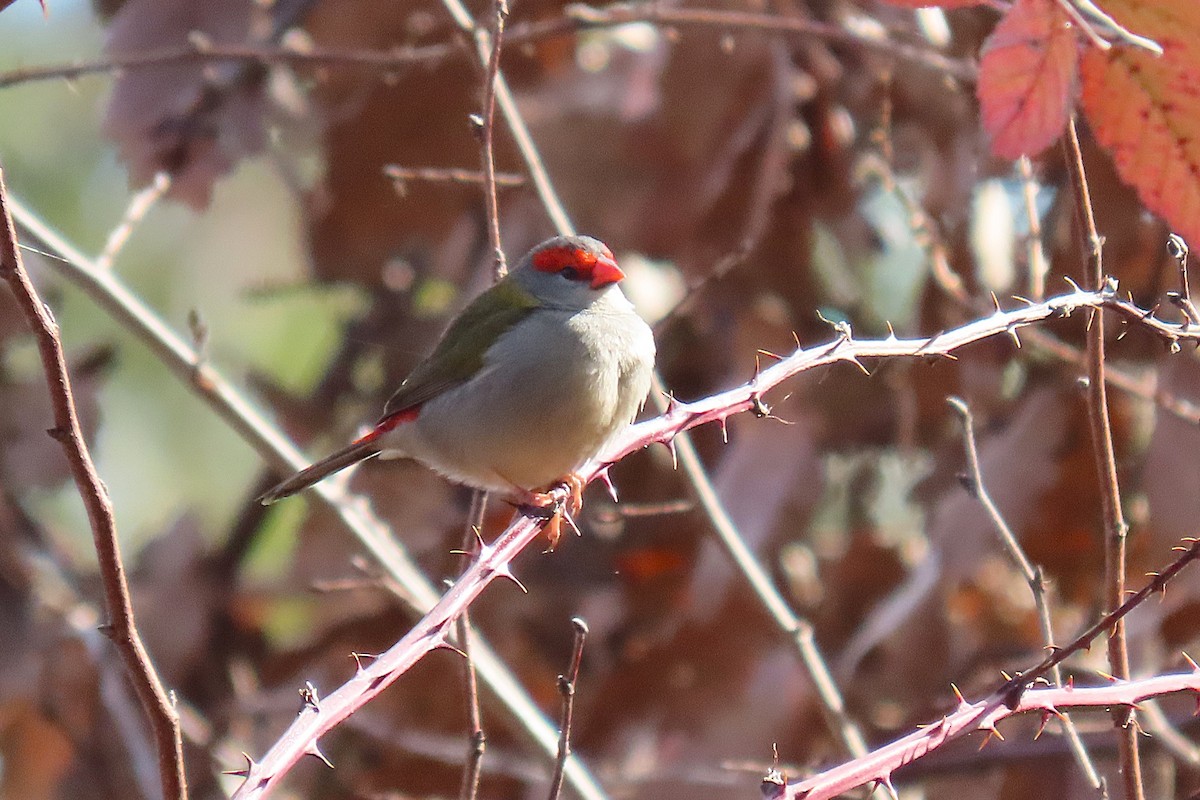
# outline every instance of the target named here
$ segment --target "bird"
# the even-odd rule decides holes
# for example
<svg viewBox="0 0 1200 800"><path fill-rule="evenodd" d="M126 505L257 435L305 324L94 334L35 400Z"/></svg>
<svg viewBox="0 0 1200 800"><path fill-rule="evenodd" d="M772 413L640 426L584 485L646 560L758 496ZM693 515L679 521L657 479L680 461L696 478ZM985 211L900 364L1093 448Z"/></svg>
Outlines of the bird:
<svg viewBox="0 0 1200 800"><path fill-rule="evenodd" d="M618 286L625 276L608 247L592 236L554 236L531 249L510 272L473 300L453 319L430 353L412 371L387 402L378 421L365 435L276 485L258 499L266 505L306 489L335 472L374 457L415 459L456 483L500 494L522 509L549 509L547 530L553 550L564 505L568 520L581 509L583 483L577 471L639 414L651 387L655 356L654 334ZM566 503L556 502L552 490L566 485Z"/></svg>

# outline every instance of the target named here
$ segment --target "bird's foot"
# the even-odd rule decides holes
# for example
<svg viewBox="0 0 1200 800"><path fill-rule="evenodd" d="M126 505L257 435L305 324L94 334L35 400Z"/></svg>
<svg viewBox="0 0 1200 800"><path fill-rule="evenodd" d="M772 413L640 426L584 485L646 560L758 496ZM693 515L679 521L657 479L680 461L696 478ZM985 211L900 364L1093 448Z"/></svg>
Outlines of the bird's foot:
<svg viewBox="0 0 1200 800"><path fill-rule="evenodd" d="M557 491L558 486L549 487L546 491L526 491L518 507L520 511L528 515L548 520L544 529L549 541L547 552L553 552L561 536L561 524L564 518L578 536L580 532L573 519L582 508L582 494L586 483L577 473L570 473L562 479L561 484L566 490L566 497Z"/></svg>

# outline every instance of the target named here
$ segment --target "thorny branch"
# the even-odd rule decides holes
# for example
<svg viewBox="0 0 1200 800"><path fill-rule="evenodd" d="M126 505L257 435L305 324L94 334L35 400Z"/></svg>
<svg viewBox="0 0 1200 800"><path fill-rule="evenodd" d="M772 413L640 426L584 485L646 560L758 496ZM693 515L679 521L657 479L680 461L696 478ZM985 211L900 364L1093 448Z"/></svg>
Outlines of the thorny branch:
<svg viewBox="0 0 1200 800"><path fill-rule="evenodd" d="M1172 563L1118 608L1105 616L1064 648L1054 650L1038 665L1009 679L986 699L969 705L955 689L959 701L957 709L939 720L874 751L866 758L857 759L792 784L787 784L770 796L775 800L827 800L858 786L874 782L890 785L895 770L971 732L984 731L989 737L1000 736L995 724L1004 718L1029 711L1042 711L1044 724L1067 707L1132 708L1142 699L1180 691L1191 691L1200 696L1200 668L1193 663L1192 672L1131 681L1112 678L1108 686L1076 689L1071 683L1061 688L1033 688L1048 672L1072 654L1087 648L1097 637L1117 624L1133 609L1155 594L1163 591L1168 582L1190 563L1200 557L1200 540L1191 539L1174 549L1184 551Z"/></svg>
<svg viewBox="0 0 1200 800"><path fill-rule="evenodd" d="M723 421L735 413L765 409L763 394L788 379L819 366L846 362L864 369L861 358L953 358L952 351L1029 324L1067 316L1079 309L1109 308L1138 321L1164 338L1200 341L1200 331L1184 331L1180 325L1161 321L1129 302L1116 297L1114 285L1102 292L1077 291L1011 311L996 310L990 317L926 338L855 340L848 326L838 325L834 342L799 349L737 388L690 403L672 402L664 415L629 427L598 459L584 466L578 474L587 481L596 479L618 460L655 442L670 444L678 434L703 423ZM453 621L495 578L513 578L510 567L513 558L537 538L544 521L523 517L514 522L493 544L483 546L476 561L416 626L387 651L359 669L355 676L322 700L319 709L305 709L259 763L252 763L246 771L246 780L233 796L239 800L263 797L304 754L318 754L317 741L435 648L446 647ZM1182 559L1159 576L1139 596L1143 601L1154 587L1160 587L1187 562ZM1054 662L1009 687L1009 694L1045 672ZM1187 560L1200 556L1200 547L1191 548ZM1127 613L1131 606L1110 617L1114 621Z"/></svg>
<svg viewBox="0 0 1200 800"><path fill-rule="evenodd" d="M150 723L157 748L162 795L169 800L187 800L187 787L178 714L152 665L136 627L111 501L94 465L82 433L75 407L58 329L48 307L43 304L23 267L3 178L0 171L0 275L7 282L36 338L52 401L55 426L47 432L62 445L91 525L109 620L103 629L116 646Z"/></svg>

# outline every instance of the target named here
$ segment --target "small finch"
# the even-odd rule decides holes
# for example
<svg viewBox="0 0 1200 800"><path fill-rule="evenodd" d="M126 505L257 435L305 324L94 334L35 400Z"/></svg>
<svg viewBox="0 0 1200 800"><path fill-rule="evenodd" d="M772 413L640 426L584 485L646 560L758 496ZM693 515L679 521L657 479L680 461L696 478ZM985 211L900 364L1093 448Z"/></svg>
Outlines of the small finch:
<svg viewBox="0 0 1200 800"><path fill-rule="evenodd" d="M497 493L521 505L544 507L550 502L548 492L561 483L569 487L568 514L578 512L583 483L576 472L619 431L634 420L649 391L655 355L653 333L618 287L624 276L606 245L587 236L559 236L537 245L501 280L477 297L454 319L429 356L418 365L389 400L376 427L353 443L285 480L262 496L264 505L298 492L335 472L371 457L415 459L457 483ZM557 509L548 529L554 545L559 520Z"/></svg>

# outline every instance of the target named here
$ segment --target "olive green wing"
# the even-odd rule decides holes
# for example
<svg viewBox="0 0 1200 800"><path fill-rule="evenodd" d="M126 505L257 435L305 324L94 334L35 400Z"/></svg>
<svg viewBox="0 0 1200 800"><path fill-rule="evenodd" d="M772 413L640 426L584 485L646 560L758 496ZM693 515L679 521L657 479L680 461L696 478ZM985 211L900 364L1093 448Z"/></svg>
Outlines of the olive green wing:
<svg viewBox="0 0 1200 800"><path fill-rule="evenodd" d="M539 306L538 301L512 280L503 280L484 292L468 305L452 323L429 356L417 365L386 404L383 419L414 409L445 391L468 380L483 367L485 354L498 338Z"/></svg>

